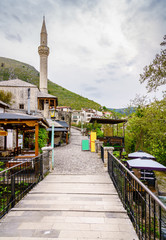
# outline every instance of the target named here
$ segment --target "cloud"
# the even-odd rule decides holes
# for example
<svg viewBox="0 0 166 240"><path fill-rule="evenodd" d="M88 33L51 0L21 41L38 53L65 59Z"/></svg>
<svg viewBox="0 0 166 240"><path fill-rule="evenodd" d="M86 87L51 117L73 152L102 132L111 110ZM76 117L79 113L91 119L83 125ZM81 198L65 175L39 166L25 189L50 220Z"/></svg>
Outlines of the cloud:
<svg viewBox="0 0 166 240"><path fill-rule="evenodd" d="M22 39L20 35L18 34L10 34L6 33L6 39L8 39L10 41L17 41L21 43L22 41Z"/></svg>
<svg viewBox="0 0 166 240"><path fill-rule="evenodd" d="M84 86L81 88L85 91L92 92L96 92L97 91L97 87L90 86L88 85L89 86Z"/></svg>
<svg viewBox="0 0 166 240"><path fill-rule="evenodd" d="M78 0L21 0L9 0L7 1L0 1L0 36L3 46L0 46L0 51L3 56L29 63L39 70L39 57L37 51L39 44L42 21L43 14L46 18L46 24L48 35L48 43L50 50L48 72L50 80L70 90L97 101L102 105L115 107L124 105L137 93L146 91L144 86L139 84L139 74L143 72L143 67L151 62L156 53L160 51L160 43L165 33L166 17L165 18L166 6L166 0L142 0L138 1L134 0Z"/></svg>
<svg viewBox="0 0 166 240"><path fill-rule="evenodd" d="M22 23L22 22L18 16L14 14L12 14L13 18L20 23Z"/></svg>
<svg viewBox="0 0 166 240"><path fill-rule="evenodd" d="M104 79L96 79L95 81L97 84L101 84L106 82L108 80Z"/></svg>

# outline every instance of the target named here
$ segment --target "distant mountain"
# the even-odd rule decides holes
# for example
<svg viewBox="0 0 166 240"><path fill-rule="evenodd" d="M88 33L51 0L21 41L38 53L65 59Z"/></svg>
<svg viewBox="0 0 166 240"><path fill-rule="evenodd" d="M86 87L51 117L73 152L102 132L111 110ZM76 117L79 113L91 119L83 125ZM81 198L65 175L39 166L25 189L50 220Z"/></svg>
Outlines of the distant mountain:
<svg viewBox="0 0 166 240"><path fill-rule="evenodd" d="M127 108L122 108L118 109L112 108L107 108L111 111L113 111L119 113L128 115L134 112L135 112L135 108L133 107L129 107Z"/></svg>
<svg viewBox="0 0 166 240"><path fill-rule="evenodd" d="M33 84L39 86L39 72L32 66L12 59L1 57L0 58L0 81L18 78L25 81ZM58 97L58 105L61 106L69 106L73 109L80 110L78 109L85 108L90 108L98 110L101 106L101 105L93 101L83 97L78 94L72 92L56 84L49 80L48 81L48 93Z"/></svg>

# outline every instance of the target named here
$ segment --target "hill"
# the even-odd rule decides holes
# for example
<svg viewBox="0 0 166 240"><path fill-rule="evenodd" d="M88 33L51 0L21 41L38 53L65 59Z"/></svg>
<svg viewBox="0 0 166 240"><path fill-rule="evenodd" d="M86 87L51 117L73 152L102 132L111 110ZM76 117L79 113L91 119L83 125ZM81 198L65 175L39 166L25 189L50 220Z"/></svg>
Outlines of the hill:
<svg viewBox="0 0 166 240"><path fill-rule="evenodd" d="M12 59L1 57L0 58L0 81L18 78L25 81L33 84L39 86L39 72L32 66ZM64 88L59 85L52 82L52 81L48 80L48 93L58 97L58 105L61 106L71 106L73 110L74 109L78 110L82 108L90 108L98 110L101 106L101 105L93 101L83 97Z"/></svg>
<svg viewBox="0 0 166 240"><path fill-rule="evenodd" d="M118 109L112 108L107 108L111 111L112 111L122 114L130 115L131 113L135 112L135 108L133 107L129 107L127 108L122 108Z"/></svg>

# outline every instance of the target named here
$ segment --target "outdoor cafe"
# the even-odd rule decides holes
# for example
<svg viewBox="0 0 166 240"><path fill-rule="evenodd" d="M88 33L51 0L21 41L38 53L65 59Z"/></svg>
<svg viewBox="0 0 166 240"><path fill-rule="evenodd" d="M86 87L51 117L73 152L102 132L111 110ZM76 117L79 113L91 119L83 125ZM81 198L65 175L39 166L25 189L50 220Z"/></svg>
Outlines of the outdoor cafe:
<svg viewBox="0 0 166 240"><path fill-rule="evenodd" d="M0 136L4 138L3 145L0 150L0 158L3 159L7 159L11 161L8 161L8 167L9 167L14 164L24 160L28 160L28 159L39 155L39 146L38 142L39 134L39 129L40 127L44 128L49 127L49 126L46 120L40 117L35 116L11 113L1 113L0 116ZM34 143L34 149L32 149L24 148L25 136L26 134L30 134L30 132L33 137ZM14 143L12 148L7 148L8 132L11 129L14 137L13 141ZM19 133L21 133L23 138L23 147L19 146Z"/></svg>

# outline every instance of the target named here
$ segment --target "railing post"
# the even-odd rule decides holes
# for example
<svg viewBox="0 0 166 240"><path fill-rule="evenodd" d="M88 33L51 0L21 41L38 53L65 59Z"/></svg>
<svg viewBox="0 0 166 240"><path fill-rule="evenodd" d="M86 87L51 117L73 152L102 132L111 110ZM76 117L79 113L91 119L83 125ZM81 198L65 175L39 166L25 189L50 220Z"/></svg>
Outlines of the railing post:
<svg viewBox="0 0 166 240"><path fill-rule="evenodd" d="M98 143L98 154L101 158L101 147L103 144L102 140L101 142L100 140Z"/></svg>
<svg viewBox="0 0 166 240"><path fill-rule="evenodd" d="M49 165L48 163L49 167L49 170L52 171L53 170L52 163L52 152L53 148L51 147L43 147L42 149L43 153L47 154L46 153L47 151L48 155L48 159Z"/></svg>
<svg viewBox="0 0 166 240"><path fill-rule="evenodd" d="M95 152L98 153L100 151L99 146L99 142L101 142L97 139L96 141L95 139Z"/></svg>
<svg viewBox="0 0 166 240"><path fill-rule="evenodd" d="M127 173L124 173L124 194L125 206L126 210L127 208L126 206L127 202L127 178L126 180L127 176Z"/></svg>
<svg viewBox="0 0 166 240"><path fill-rule="evenodd" d="M109 152L113 153L114 147L104 147L102 148L103 152L103 156L104 168L105 166L108 172L108 152Z"/></svg>
<svg viewBox="0 0 166 240"><path fill-rule="evenodd" d="M44 154L41 154L39 159L40 163L40 180L44 179L43 178L43 168L44 158Z"/></svg>
<svg viewBox="0 0 166 240"><path fill-rule="evenodd" d="M15 176L13 173L11 176L11 207L13 208L15 204Z"/></svg>
<svg viewBox="0 0 166 240"><path fill-rule="evenodd" d="M162 239L162 233L161 226L162 228L161 223L162 220L161 215L161 206L159 206L159 234L160 238L158 239Z"/></svg>

